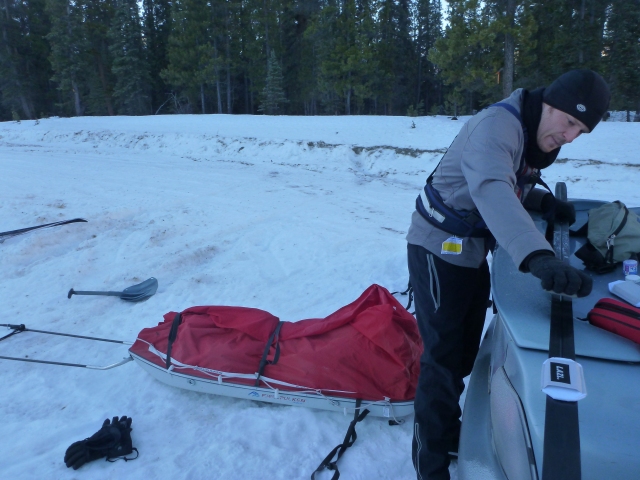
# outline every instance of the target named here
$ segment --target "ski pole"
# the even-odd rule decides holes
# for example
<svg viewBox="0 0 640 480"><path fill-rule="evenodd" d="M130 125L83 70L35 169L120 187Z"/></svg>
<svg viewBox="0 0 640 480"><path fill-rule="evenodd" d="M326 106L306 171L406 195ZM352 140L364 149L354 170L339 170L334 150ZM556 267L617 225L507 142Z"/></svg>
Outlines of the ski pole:
<svg viewBox="0 0 640 480"><path fill-rule="evenodd" d="M100 341L123 344L126 345L133 345L133 342L124 341L94 337L84 336L72 334L56 332L38 330L32 329L27 328L24 324L17 325L7 324L0 324L0 327L6 327L14 330L15 331L0 340L4 339L11 335L25 331L55 335L71 337L91 340Z"/></svg>
<svg viewBox="0 0 640 480"><path fill-rule="evenodd" d="M77 222L87 222L87 220L80 218L70 220L57 222L26 228L4 232L0 232L0 244L6 238L23 234L37 229L56 226L59 226Z"/></svg>
<svg viewBox="0 0 640 480"><path fill-rule="evenodd" d="M27 359L12 357L0 356L0 359L19 361L37 363L56 365L72 367L76 367L99 370L106 370L114 368L133 360L131 356L125 358L121 361L110 365L104 366L97 366L78 364L59 362L41 360L31 359Z"/></svg>

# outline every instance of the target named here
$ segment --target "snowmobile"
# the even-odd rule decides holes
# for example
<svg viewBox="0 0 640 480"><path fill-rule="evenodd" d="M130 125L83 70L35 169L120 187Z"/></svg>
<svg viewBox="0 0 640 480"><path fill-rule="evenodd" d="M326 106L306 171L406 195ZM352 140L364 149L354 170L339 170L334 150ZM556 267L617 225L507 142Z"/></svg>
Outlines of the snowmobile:
<svg viewBox="0 0 640 480"><path fill-rule="evenodd" d="M587 321L588 314L600 298L615 297L608 290L608 283L624 279L622 266L607 274L591 274L594 284L592 294L583 298L570 298L541 290L538 278L519 272L505 250L498 247L494 253L492 264L492 293L494 315L486 331L469 382L464 405L457 469L459 480L578 480L627 479L640 478L640 457L637 453L640 428L640 345L628 339L597 327ZM574 254L586 241L586 237L570 236L567 225L557 225L549 233L547 221L533 212L532 219L541 232L551 236L556 255L580 270L584 265ZM573 198L577 220L571 228L576 230L588 221L588 211L606 202ZM556 196L566 195L566 187L559 183L556 187ZM555 399L554 389L566 395ZM555 372L560 372L558 379L549 379ZM637 214L640 209L630 209Z"/></svg>

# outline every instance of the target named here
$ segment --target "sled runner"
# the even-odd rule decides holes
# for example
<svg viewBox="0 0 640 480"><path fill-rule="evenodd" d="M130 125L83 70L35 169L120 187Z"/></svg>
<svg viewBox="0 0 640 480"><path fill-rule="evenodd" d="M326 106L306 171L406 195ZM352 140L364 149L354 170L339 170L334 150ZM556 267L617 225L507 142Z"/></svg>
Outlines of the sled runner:
<svg viewBox="0 0 640 480"><path fill-rule="evenodd" d="M192 307L180 313L170 312L158 326L142 330L130 351L132 358L153 377L169 385L196 391L282 404L304 406L348 413L355 411L357 399L373 415L392 418L413 414L413 403L422 347L415 319L386 289L373 284L355 301L323 319L311 319L294 322L283 322L267 312L251 308L214 306Z"/></svg>
<svg viewBox="0 0 640 480"><path fill-rule="evenodd" d="M263 387L254 387L233 382L232 378L225 377L212 374L211 379L204 378L189 374L180 373L176 370L168 370L133 353L130 355L140 367L156 379L171 386L205 393L286 405L293 405L352 414L356 408L356 399L339 396L341 392L325 392L321 390L306 389L296 386L297 390L288 390L294 386L282 387L281 382L275 382L271 379L262 378L261 383L270 385ZM413 401L392 401L388 399L364 401L361 407L370 410L370 415L391 418L401 417L413 414ZM255 379L255 375L251 375L247 378ZM217 378L226 378L218 381Z"/></svg>

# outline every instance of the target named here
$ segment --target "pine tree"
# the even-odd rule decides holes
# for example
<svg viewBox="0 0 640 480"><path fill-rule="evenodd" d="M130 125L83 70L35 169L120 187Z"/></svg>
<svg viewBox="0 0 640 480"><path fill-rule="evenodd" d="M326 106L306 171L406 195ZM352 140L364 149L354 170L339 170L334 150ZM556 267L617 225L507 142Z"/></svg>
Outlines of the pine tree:
<svg viewBox="0 0 640 480"><path fill-rule="evenodd" d="M378 99L383 103L383 114L405 113L409 104L414 103L409 100L415 91L412 85L414 68L417 62L411 42L409 5L407 0L382 0L379 11L378 20L378 31L379 35L376 44L376 56L379 66L379 74L376 91Z"/></svg>
<svg viewBox="0 0 640 480"><path fill-rule="evenodd" d="M86 107L83 101L83 97L86 91L84 82L85 74L91 66L88 55L89 47L82 30L83 18L82 5L77 3L72 4L66 0L47 0L46 9L51 21L51 30L47 37L51 46L50 60L54 73L52 79L57 83L63 99L59 106L62 108L63 113L72 113L78 116L83 116Z"/></svg>
<svg viewBox="0 0 640 480"><path fill-rule="evenodd" d="M603 68L603 39L607 5L611 0L556 0L552 2L536 1L531 3L531 9L538 27L535 36L536 45L533 49L536 59L527 70L525 76L530 79L530 83L539 86L546 85L568 70L576 68L590 68L601 72Z"/></svg>
<svg viewBox="0 0 640 480"><path fill-rule="evenodd" d="M109 36L111 43L109 50L113 57L112 71L116 79L113 95L117 102L117 109L119 114L136 115L150 114L151 110L149 90L150 83L148 67L142 45L142 28L138 9L137 0L116 0L116 10Z"/></svg>
<svg viewBox="0 0 640 480"><path fill-rule="evenodd" d="M112 102L112 95L115 79L111 71L111 57L109 51L108 32L114 12L111 0L79 0L71 2L67 0L46 0L46 10L51 21L51 30L46 36L51 46L50 60L54 73L52 80L56 83L60 93L62 113L79 115L88 114L94 115L115 114Z"/></svg>
<svg viewBox="0 0 640 480"><path fill-rule="evenodd" d="M250 50L250 45L256 42L252 42L251 30L250 11L247 7L247 1L239 0L238 4L237 21L238 52L236 65L238 74L238 81L241 87L238 89L239 97L236 102L242 105L237 110L242 113L249 114L254 112L252 101L251 77L250 72L252 65Z"/></svg>
<svg viewBox="0 0 640 480"><path fill-rule="evenodd" d="M416 110L422 105L426 112L430 111L433 105L442 103L439 97L441 87L441 82L436 73L436 67L428 58L428 51L434 47L437 40L442 37L442 17L440 0L417 0L415 6L415 35L414 44L418 60L417 67L417 77L415 99Z"/></svg>
<svg viewBox="0 0 640 480"><path fill-rule="evenodd" d="M52 99L48 86L49 79L52 74L51 67L48 59L49 47L44 37L50 28L44 9L44 0L3 0L0 4L0 91L2 91L2 102L8 112L20 110L22 118L34 118L42 112L52 112Z"/></svg>
<svg viewBox="0 0 640 480"><path fill-rule="evenodd" d="M376 56L376 26L374 18L375 3L370 0L356 0L355 44L351 56L352 63L353 92L357 114L370 113L375 112L376 93L374 87L375 81L379 68L379 60Z"/></svg>
<svg viewBox="0 0 640 480"><path fill-rule="evenodd" d="M450 0L448 7L448 24L442 37L436 41L434 46L429 53L429 58L437 67L444 84L448 86L448 91L445 98L447 106L453 105L453 109L447 109L449 113L457 116L460 112L458 108L463 101L466 93L480 90L487 81L487 67L491 73L495 72L496 54L486 48L487 39L482 37L483 28L479 2L471 0Z"/></svg>
<svg viewBox="0 0 640 480"><path fill-rule="evenodd" d="M336 86L335 50L338 46L339 30L338 26L340 12L338 0L327 0L317 14L313 16L310 26L306 30L304 36L305 53L310 60L305 73L307 80L307 90L306 94L308 105L307 109L312 113L319 113L338 114L344 105Z"/></svg>
<svg viewBox="0 0 640 480"><path fill-rule="evenodd" d="M491 95L491 101L509 96L519 83L523 83L518 78L521 71L533 61L531 54L527 52L535 45L533 38L537 27L527 3L520 0L494 0L484 3L482 10L482 28L485 32L486 40L485 46L496 54L493 57L499 85L495 88L485 89L485 93ZM493 84L493 79L485 81Z"/></svg>
<svg viewBox="0 0 640 480"><path fill-rule="evenodd" d="M362 52L356 40L357 34L356 11L354 0L344 0L342 3L342 8L338 18L336 33L337 33L335 48L329 59L326 60L323 66L326 72L330 70L333 78L333 86L337 94L343 99L344 105L344 112L347 116L351 114L352 97L355 87L359 85L357 68L359 63L359 57Z"/></svg>
<svg viewBox="0 0 640 480"><path fill-rule="evenodd" d="M303 2L296 0L280 0L282 13L279 17L280 40L276 50L276 56L280 59L283 72L284 89L289 93L288 99L287 110L292 113L308 113L314 91L317 86L314 77L314 70L316 66L316 59L313 52L314 45L307 43L306 32L313 22L320 9L320 4L318 0L307 0Z"/></svg>
<svg viewBox="0 0 640 480"><path fill-rule="evenodd" d="M282 70L273 50L271 50L267 71L266 83L261 96L261 104L258 111L269 115L276 115L280 113L284 105L288 102L283 89L283 79Z"/></svg>
<svg viewBox="0 0 640 480"><path fill-rule="evenodd" d="M236 70L240 63L239 58L240 53L239 42L237 38L240 28L240 20L241 4L239 0L212 0L211 5L212 12L210 25L215 50L217 54L217 61L214 67L216 98L217 96L218 113L233 113L235 76Z"/></svg>
<svg viewBox="0 0 640 480"><path fill-rule="evenodd" d="M612 108L627 111L627 121L631 120L630 111L636 110L636 117L640 122L640 2L636 0L616 0L612 2L608 20L605 40L606 44L606 57L608 76L612 89Z"/></svg>
<svg viewBox="0 0 640 480"><path fill-rule="evenodd" d="M220 81L219 72L221 61L219 49L211 30L211 11L209 2L205 0L175 0L172 5L172 27L169 39L168 58L169 62L167 68L160 73L163 80L177 89L175 96L178 100L174 103L174 108L181 113L191 113L192 103L200 103L200 109L202 113L206 113L206 97L205 90L206 86ZM220 96L218 95L218 108L220 108Z"/></svg>
<svg viewBox="0 0 640 480"><path fill-rule="evenodd" d="M606 19L606 11L612 0L581 0L578 6L574 2L573 18L574 16L574 26L573 30L578 33L574 37L574 43L577 57L576 64L582 68L598 69L602 68L602 54L604 39L604 30Z"/></svg>
<svg viewBox="0 0 640 480"><path fill-rule="evenodd" d="M366 4L360 4L360 9L357 9L355 0L344 0L340 10L330 11L337 16L333 27L331 47L325 50L320 67L325 84L336 97L342 100L344 107L339 109L349 116L352 112L351 108L355 98L356 107L361 110L366 99L372 96L370 78L373 55L371 46L363 32L363 5L366 9ZM334 109L338 110L338 105L334 105Z"/></svg>
<svg viewBox="0 0 640 480"><path fill-rule="evenodd" d="M27 118L33 118L33 103L23 79L21 64L23 60L18 49L24 44L25 36L22 30L22 20L25 15L23 11L24 7L20 1L6 1L0 5L0 67L0 89L3 93L4 104L10 110L15 111L20 107Z"/></svg>
<svg viewBox="0 0 640 480"><path fill-rule="evenodd" d="M112 57L109 49L110 41L108 34L115 11L115 6L113 0L83 0L84 20L82 26L82 32L89 48L88 52L90 64L85 73L87 92L85 99L88 114L95 115L115 115L112 97L116 79L112 71Z"/></svg>
<svg viewBox="0 0 640 480"><path fill-rule="evenodd" d="M168 46L168 41L171 25L170 0L143 0L143 35L145 50L145 59L149 69L150 85L151 105L153 112L157 112L167 101L167 95L168 89L160 74L162 70L167 68L168 62L167 52Z"/></svg>
<svg viewBox="0 0 640 480"><path fill-rule="evenodd" d="M291 0L237 0L238 4L233 6L233 15L237 16L237 20L232 20L231 24L237 26L234 32L243 32L238 39L231 38L231 44L235 43L235 48L230 50L238 53L229 60L226 56L221 64L220 69L237 72L239 89L242 93L244 107L245 111L256 112L261 101L266 79L271 51L275 50L276 57L283 58L285 50L287 32L285 26L287 21L293 20L290 13L286 11L286 2Z"/></svg>
<svg viewBox="0 0 640 480"><path fill-rule="evenodd" d="M532 14L526 6L511 5L511 10L507 10L508 1L483 2L476 0L450 0L449 5L449 24L444 37L438 40L429 57L440 69L444 80L453 90L449 95L449 102L454 105L462 106L461 112L470 113L476 108L485 106L507 96L515 88L528 85L518 77L532 62L530 51L534 43L532 39L536 29Z"/></svg>
<svg viewBox="0 0 640 480"><path fill-rule="evenodd" d="M56 91L51 86L52 69L49 59L50 47L46 37L51 28L50 20L45 11L45 0L29 0L27 6L29 37L30 38L28 51L25 55L26 63L26 76L29 80L29 87L34 103L34 114L36 118L53 114Z"/></svg>

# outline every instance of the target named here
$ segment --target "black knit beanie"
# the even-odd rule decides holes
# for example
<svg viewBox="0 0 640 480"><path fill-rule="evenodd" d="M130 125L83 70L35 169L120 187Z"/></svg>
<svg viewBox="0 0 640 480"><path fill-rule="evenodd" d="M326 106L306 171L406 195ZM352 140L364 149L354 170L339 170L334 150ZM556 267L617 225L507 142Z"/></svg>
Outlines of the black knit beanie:
<svg viewBox="0 0 640 480"><path fill-rule="evenodd" d="M591 132L608 110L611 93L608 86L603 78L594 71L585 69L576 69L563 74L544 90L543 101L549 105L570 115L584 123Z"/></svg>

